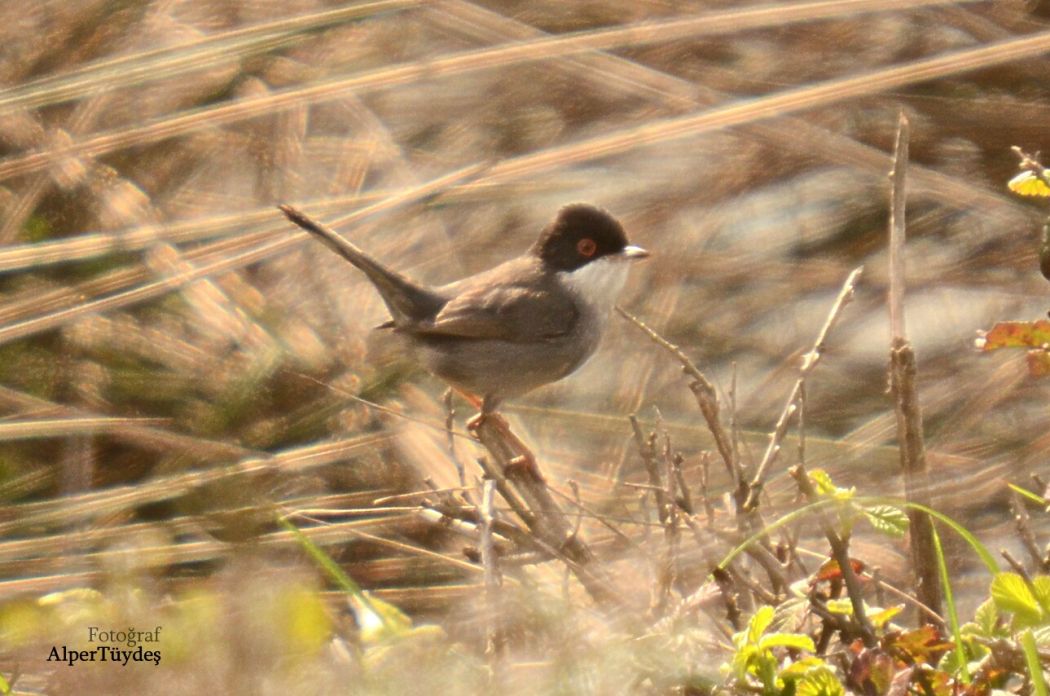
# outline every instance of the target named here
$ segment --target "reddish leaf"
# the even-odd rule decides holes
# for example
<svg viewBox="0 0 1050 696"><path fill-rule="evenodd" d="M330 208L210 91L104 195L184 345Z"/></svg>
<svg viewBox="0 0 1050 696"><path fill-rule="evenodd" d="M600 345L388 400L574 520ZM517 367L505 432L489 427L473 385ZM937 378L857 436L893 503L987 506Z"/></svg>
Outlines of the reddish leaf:
<svg viewBox="0 0 1050 696"><path fill-rule="evenodd" d="M811 581L810 585L823 581L842 580L842 575L840 567L837 561L833 559L828 559L816 573ZM854 559L850 559L851 566L855 574L861 574L865 568L864 562Z"/></svg>
<svg viewBox="0 0 1050 696"><path fill-rule="evenodd" d="M954 683L948 674L939 669L931 674L925 675L929 677L928 681L930 689L935 696L952 696Z"/></svg>
<svg viewBox="0 0 1050 696"><path fill-rule="evenodd" d="M851 665L848 680L851 687L863 693L872 693L881 694L886 692L894 678L895 672L895 662L889 654L880 648L863 649Z"/></svg>
<svg viewBox="0 0 1050 696"><path fill-rule="evenodd" d="M988 696L993 689L1002 690L1005 686L1011 674L1006 669L990 665L986 662L978 671L970 684L965 686L963 690L964 696Z"/></svg>
<svg viewBox="0 0 1050 696"><path fill-rule="evenodd" d="M1050 320L1038 320L1033 322L1015 321L999 322L986 332L980 332L976 344L977 348L986 352L1006 347L1040 347L1046 344L1050 344Z"/></svg>
<svg viewBox="0 0 1050 696"><path fill-rule="evenodd" d="M886 648L908 663L920 664L925 663L934 665L941 654L952 647L951 643L944 640L937 629L929 625L924 625L916 630L888 635L883 641Z"/></svg>

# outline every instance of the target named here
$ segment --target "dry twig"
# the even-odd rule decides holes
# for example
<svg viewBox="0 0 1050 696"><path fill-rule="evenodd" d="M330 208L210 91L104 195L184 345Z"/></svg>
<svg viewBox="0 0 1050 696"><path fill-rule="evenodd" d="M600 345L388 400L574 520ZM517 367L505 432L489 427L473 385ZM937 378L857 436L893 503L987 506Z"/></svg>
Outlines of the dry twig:
<svg viewBox="0 0 1050 696"><path fill-rule="evenodd" d="M906 498L911 502L930 506L922 417L915 381L917 368L914 350L907 339L903 309L905 283L904 250L906 237L905 214L909 126L903 112L899 120L891 179L893 183L891 194L890 241L890 279L889 308L893 334L890 356L890 385L894 396L898 438ZM927 514L909 507L911 557L916 581L916 595L921 603L940 614L942 598L937 564L932 521Z"/></svg>
<svg viewBox="0 0 1050 696"><path fill-rule="evenodd" d="M695 397L728 472L736 484L743 479L733 455L732 442L719 418L719 406L715 387L679 347L665 339L641 320L617 305L616 311L646 334L652 341L666 350L682 365L683 372L693 379L689 386Z"/></svg>
<svg viewBox="0 0 1050 696"><path fill-rule="evenodd" d="M755 510L769 468L779 453L791 416L795 413L800 392L806 379L820 361L826 348L825 344L828 334L840 315L841 311L852 298L856 284L864 268L859 266L851 272L844 283L812 348L804 355L798 378L781 413L764 454L748 487L748 494L744 504L744 510Z"/></svg>
<svg viewBox="0 0 1050 696"><path fill-rule="evenodd" d="M479 460L489 478L495 479L497 491L528 527L535 546L564 561L594 600L604 604L623 604L609 579L597 569L593 553L580 537L573 534L572 526L567 517L554 500L545 482L521 464L521 458L532 454L519 451L520 441L497 423L495 418L486 418L476 428L477 438L489 452L493 461Z"/></svg>
<svg viewBox="0 0 1050 696"><path fill-rule="evenodd" d="M1046 573L1048 569L1045 557L1038 547L1030 522L1030 518L1024 501L1018 493L1010 489L1010 504L1019 537L1034 566L1042 573Z"/></svg>
<svg viewBox="0 0 1050 696"><path fill-rule="evenodd" d="M486 479L483 484L481 505L479 509L481 540L479 545L481 561L484 571L485 592L486 642L486 654L490 659L489 665L494 676L502 651L502 633L499 623L502 612L498 609L497 596L498 587L501 583L493 541L493 524L495 519L493 502L496 482Z"/></svg>

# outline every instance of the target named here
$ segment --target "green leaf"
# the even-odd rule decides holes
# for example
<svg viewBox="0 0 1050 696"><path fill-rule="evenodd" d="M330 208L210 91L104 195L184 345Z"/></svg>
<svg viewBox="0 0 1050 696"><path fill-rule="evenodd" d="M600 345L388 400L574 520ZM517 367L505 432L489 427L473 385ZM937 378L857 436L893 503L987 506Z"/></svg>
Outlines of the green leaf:
<svg viewBox="0 0 1050 696"><path fill-rule="evenodd" d="M1003 632L999 622L1000 615L995 603L992 599L987 599L978 607L974 615L974 622L978 629L979 635L986 637L995 637L1001 635Z"/></svg>
<svg viewBox="0 0 1050 696"><path fill-rule="evenodd" d="M901 538L908 531L909 521L905 512L898 507L885 505L879 505L864 508L862 509L869 522L875 530L892 538Z"/></svg>
<svg viewBox="0 0 1050 696"><path fill-rule="evenodd" d="M411 629L411 620L395 606L372 597L366 592L322 549L285 517L278 517L277 523L291 533L309 555L349 597L351 607L361 631L363 639L375 641L386 637L402 635Z"/></svg>
<svg viewBox="0 0 1050 696"><path fill-rule="evenodd" d="M829 475L824 469L815 469L809 472L809 476L819 495L830 495L837 489Z"/></svg>
<svg viewBox="0 0 1050 696"><path fill-rule="evenodd" d="M749 673L749 668L753 662L757 660L761 653L754 645L746 645L738 648L734 654L732 666L734 675L737 680L743 682L746 680Z"/></svg>
<svg viewBox="0 0 1050 696"><path fill-rule="evenodd" d="M333 628L320 594L303 587L296 587L285 591L279 598L279 611L275 625L287 638L288 644L297 650L305 652L317 652L330 641Z"/></svg>
<svg viewBox="0 0 1050 696"><path fill-rule="evenodd" d="M955 647L954 651L955 661L955 672L963 684L969 685L971 681L956 603L943 548L935 524L931 529L940 580L943 590L945 603L947 610L952 637Z"/></svg>
<svg viewBox="0 0 1050 696"><path fill-rule="evenodd" d="M1043 617L1043 612L1039 604L1025 580L1019 574L1008 572L1002 572L995 575L991 583L990 594L999 610L1013 613L1016 621L1025 626L1038 625Z"/></svg>
<svg viewBox="0 0 1050 696"><path fill-rule="evenodd" d="M841 682L827 666L812 670L796 683L796 696L844 696L845 690Z"/></svg>
<svg viewBox="0 0 1050 696"><path fill-rule="evenodd" d="M1044 506L1049 502L1043 497L1020 486L1008 482L1008 487L1013 491L1039 505Z"/></svg>
<svg viewBox="0 0 1050 696"><path fill-rule="evenodd" d="M849 599L843 598L841 599L828 600L826 604L827 609L832 613L846 615L853 615L853 608L852 601Z"/></svg>
<svg viewBox="0 0 1050 696"><path fill-rule="evenodd" d="M888 608L875 610L868 613L868 618L874 627L879 628L884 628L890 621L904 610L904 604L899 604Z"/></svg>
<svg viewBox="0 0 1050 696"><path fill-rule="evenodd" d="M974 536L970 531L950 517L936 510L924 505L898 499L883 497L864 497L857 501L867 505L882 504L897 505L906 509L913 509L922 511L949 527L965 540L969 546L973 549L990 573L994 574L999 572L999 566L993 555L988 551L987 547Z"/></svg>
<svg viewBox="0 0 1050 696"><path fill-rule="evenodd" d="M804 650L808 652L815 652L815 646L812 639L808 635L792 633L770 633L762 637L758 644L759 648L765 650L769 650L776 647L783 647Z"/></svg>
<svg viewBox="0 0 1050 696"><path fill-rule="evenodd" d="M412 623L410 618L394 605L376 598L366 592L362 594L367 602L350 594L349 603L359 627L362 642L369 643L376 643L406 635L412 630Z"/></svg>
<svg viewBox="0 0 1050 696"><path fill-rule="evenodd" d="M346 592L352 596L360 597L362 593L361 589L323 549L316 544L296 526L285 517L277 517L278 524L291 533L299 543L321 568L326 571L330 578Z"/></svg>
<svg viewBox="0 0 1050 696"><path fill-rule="evenodd" d="M818 494L822 497L830 498L841 501L850 501L856 494L856 487L844 488L836 486L830 476L825 470L819 469L815 469L808 474Z"/></svg>
<svg viewBox="0 0 1050 696"><path fill-rule="evenodd" d="M774 610L771 606L763 605L756 612L749 621L747 632L747 640L749 644L758 645L761 638L771 624L774 617Z"/></svg>
<svg viewBox="0 0 1050 696"><path fill-rule="evenodd" d="M719 562L718 567L724 569L738 556L754 543L767 537L771 532L788 525L816 510L827 508L832 505L835 501L827 499L821 499L779 517L755 532L749 537L735 547Z"/></svg>
<svg viewBox="0 0 1050 696"><path fill-rule="evenodd" d="M1045 614L1050 613L1050 576L1042 575L1037 575L1032 579L1031 586L1036 599Z"/></svg>
<svg viewBox="0 0 1050 696"><path fill-rule="evenodd" d="M794 661L780 672L780 678L787 680L800 678L815 670L826 666L827 663L821 658L814 656L810 656Z"/></svg>

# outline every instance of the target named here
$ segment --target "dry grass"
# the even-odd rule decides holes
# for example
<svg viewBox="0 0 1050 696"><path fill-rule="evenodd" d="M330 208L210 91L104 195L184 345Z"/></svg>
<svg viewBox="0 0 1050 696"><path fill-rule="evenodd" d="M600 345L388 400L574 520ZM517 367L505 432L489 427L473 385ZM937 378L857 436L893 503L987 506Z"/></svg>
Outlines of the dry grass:
<svg viewBox="0 0 1050 696"><path fill-rule="evenodd" d="M281 623L285 597L314 596L322 581L292 537L276 528L273 515L286 511L362 585L463 642L464 663L436 662L411 688L455 679L464 693L487 683L483 648L493 620L480 606L484 570L462 554L463 539L418 512L420 500L456 500L458 461L478 502L477 443L457 435L450 455L440 384L404 364L370 328L385 319L381 303L359 274L286 223L275 204L290 202L338 228L360 246L423 281L446 282L522 251L560 204L582 200L606 206L655 257L635 272L622 304L685 351L730 402L743 465L757 464L808 348L849 270L864 264L865 276L824 347L823 363L807 380L806 461L871 494L900 494L893 405L885 391L888 354L886 229L890 151L900 109L912 120L908 229L908 327L918 358L934 504L999 545L1009 515L1003 477L1022 482L1044 462L1047 443L1043 385L1028 380L1021 357L977 355L973 332L999 319L1040 317L1046 308L1036 257L1040 211L1010 197L1003 184L1017 166L1008 146L1044 147L1049 100L1047 3L856 0L761 5L744 2L372 2L343 8L311 0L0 4L0 298L0 607L0 624L47 592L95 586L109 603L94 616L129 625L196 626L157 669L99 670L43 662L39 646L60 640L59 618L26 643L0 632L0 676L20 670L19 688L57 693L194 693L214 683L225 693L334 693L362 680L360 662ZM519 693L663 693L686 671L717 675L719 619L700 616L682 639L644 608L674 613L655 591L690 597L731 542L714 534L676 539L674 582L662 575L665 539L643 484L650 481L626 416L667 433L695 498L705 471L714 522L731 517L718 497L733 486L720 465L702 466L713 445L677 363L617 318L598 355L576 375L508 406L513 426L531 444L556 496L637 612L628 627L593 608L559 563L507 568L500 602L505 654L495 664L502 689ZM790 433L766 488L770 515L787 501L796 435ZM904 549L878 542L863 553L890 578L906 578ZM372 663L374 692L400 693L399 670ZM329 596L330 633L353 637L342 600Z"/></svg>

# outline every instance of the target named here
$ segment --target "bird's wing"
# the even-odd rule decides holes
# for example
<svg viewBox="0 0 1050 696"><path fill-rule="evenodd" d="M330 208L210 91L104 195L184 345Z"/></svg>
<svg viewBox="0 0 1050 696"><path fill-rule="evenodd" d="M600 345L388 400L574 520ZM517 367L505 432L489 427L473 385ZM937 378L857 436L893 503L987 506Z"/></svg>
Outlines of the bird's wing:
<svg viewBox="0 0 1050 696"><path fill-rule="evenodd" d="M536 342L563 336L571 331L579 318L579 311L570 293L552 278L548 278L529 267L506 268L502 267L467 279L446 289L451 298L432 321L414 326L412 330L421 334L483 339L496 339L517 342Z"/></svg>

